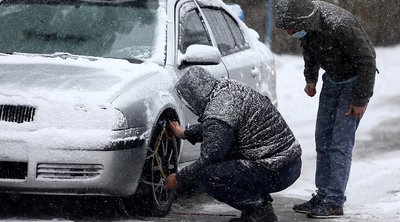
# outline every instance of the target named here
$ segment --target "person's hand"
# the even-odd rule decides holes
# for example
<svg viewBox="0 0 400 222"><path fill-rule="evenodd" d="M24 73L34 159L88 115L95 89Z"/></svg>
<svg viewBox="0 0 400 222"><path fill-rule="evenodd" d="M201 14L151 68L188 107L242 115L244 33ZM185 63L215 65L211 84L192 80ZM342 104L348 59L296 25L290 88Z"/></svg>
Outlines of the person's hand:
<svg viewBox="0 0 400 222"><path fill-rule="evenodd" d="M182 185L177 181L176 177L176 173L173 173L169 175L168 176L164 185L164 187L163 185L164 190L175 189L179 188Z"/></svg>
<svg viewBox="0 0 400 222"><path fill-rule="evenodd" d="M169 125L171 130L174 135L180 139L184 139L184 133L185 129L181 127L179 123L176 121L170 121Z"/></svg>
<svg viewBox="0 0 400 222"><path fill-rule="evenodd" d="M316 93L316 83L310 83L312 82L308 83L307 83L304 89L304 90L308 96L313 97Z"/></svg>
<svg viewBox="0 0 400 222"><path fill-rule="evenodd" d="M348 111L344 114L347 116L351 115L357 118L361 119L363 116L366 110L367 106L368 105L362 106L356 106L352 104L350 104L349 107Z"/></svg>

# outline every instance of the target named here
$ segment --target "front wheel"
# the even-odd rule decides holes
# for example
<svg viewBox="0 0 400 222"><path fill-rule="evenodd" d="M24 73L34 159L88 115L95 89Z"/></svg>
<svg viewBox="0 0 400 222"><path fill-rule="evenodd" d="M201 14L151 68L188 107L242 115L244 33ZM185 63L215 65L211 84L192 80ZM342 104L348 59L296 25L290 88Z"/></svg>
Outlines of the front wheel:
<svg viewBox="0 0 400 222"><path fill-rule="evenodd" d="M176 173L178 170L178 153L177 142L175 137L169 135L167 131L167 125L168 121L162 120L157 122L156 126L154 127L149 145L140 183L138 190L141 195L137 195L136 198L127 198L124 202L125 210L131 214L131 211L136 211L136 213L145 213L146 215L157 216L165 216L169 211L176 194L172 189L167 191L163 189L167 176L172 173Z"/></svg>

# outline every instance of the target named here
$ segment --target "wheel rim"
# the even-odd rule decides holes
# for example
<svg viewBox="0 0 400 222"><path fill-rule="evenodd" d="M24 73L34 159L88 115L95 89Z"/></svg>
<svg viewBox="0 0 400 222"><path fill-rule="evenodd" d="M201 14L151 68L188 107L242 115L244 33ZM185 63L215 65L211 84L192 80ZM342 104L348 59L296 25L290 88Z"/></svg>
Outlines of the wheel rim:
<svg viewBox="0 0 400 222"><path fill-rule="evenodd" d="M151 159L152 169L151 171L150 184L152 188L153 197L157 205L162 206L166 206L170 204L173 198L174 194L172 190L164 190L163 185L165 184L166 178L169 174L177 172L177 147L176 142L174 137L169 137L164 126L156 140L156 141L154 146L151 151L153 153L149 156Z"/></svg>

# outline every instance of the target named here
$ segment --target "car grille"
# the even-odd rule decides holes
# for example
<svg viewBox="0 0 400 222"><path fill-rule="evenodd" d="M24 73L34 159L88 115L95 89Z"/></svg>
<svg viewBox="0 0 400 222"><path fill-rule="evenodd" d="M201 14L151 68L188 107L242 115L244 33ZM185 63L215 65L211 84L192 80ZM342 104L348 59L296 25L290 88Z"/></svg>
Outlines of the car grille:
<svg viewBox="0 0 400 222"><path fill-rule="evenodd" d="M36 177L39 179L56 180L83 180L94 179L100 176L103 170L103 166L99 164L54 164L42 163L37 165L37 173Z"/></svg>
<svg viewBox="0 0 400 222"><path fill-rule="evenodd" d="M0 121L13 122L20 123L33 121L36 109L35 107L19 105L0 105Z"/></svg>
<svg viewBox="0 0 400 222"><path fill-rule="evenodd" d="M27 177L27 165L29 165L25 162L14 162L0 161L0 179L4 179L21 180L25 180Z"/></svg>

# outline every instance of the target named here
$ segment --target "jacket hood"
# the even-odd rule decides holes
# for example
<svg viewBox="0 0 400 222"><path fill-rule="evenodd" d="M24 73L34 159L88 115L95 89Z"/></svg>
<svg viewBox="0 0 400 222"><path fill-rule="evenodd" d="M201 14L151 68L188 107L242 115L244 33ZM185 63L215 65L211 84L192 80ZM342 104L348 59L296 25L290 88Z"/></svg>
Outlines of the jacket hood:
<svg viewBox="0 0 400 222"><path fill-rule="evenodd" d="M185 104L195 115L200 116L202 115L209 102L209 99L215 87L219 81L203 68L199 67L191 67L186 71L178 81L175 86L178 95Z"/></svg>
<svg viewBox="0 0 400 222"><path fill-rule="evenodd" d="M275 17L276 27L285 29L294 28L303 29L308 31L311 30L320 30L320 11L318 5L314 2L310 0L281 0L276 4Z"/></svg>

